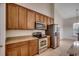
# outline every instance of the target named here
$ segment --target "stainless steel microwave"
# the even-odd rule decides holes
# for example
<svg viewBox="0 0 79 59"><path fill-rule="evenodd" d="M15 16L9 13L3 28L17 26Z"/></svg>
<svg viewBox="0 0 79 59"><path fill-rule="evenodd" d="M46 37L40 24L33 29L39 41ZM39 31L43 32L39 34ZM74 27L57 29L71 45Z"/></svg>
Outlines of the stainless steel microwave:
<svg viewBox="0 0 79 59"><path fill-rule="evenodd" d="M35 24L35 28L38 30L45 30L45 24L41 22L36 22Z"/></svg>

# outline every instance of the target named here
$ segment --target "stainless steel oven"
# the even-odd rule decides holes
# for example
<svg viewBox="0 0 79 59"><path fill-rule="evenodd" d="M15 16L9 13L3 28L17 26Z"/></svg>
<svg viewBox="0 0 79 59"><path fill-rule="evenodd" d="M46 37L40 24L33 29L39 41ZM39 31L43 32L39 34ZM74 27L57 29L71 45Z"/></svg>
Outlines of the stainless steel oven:
<svg viewBox="0 0 79 59"><path fill-rule="evenodd" d="M41 22L36 22L35 24L35 28L39 30L44 30L45 28L45 24Z"/></svg>
<svg viewBox="0 0 79 59"><path fill-rule="evenodd" d="M40 53L46 50L48 45L47 37L45 38L43 38L39 39L39 53Z"/></svg>

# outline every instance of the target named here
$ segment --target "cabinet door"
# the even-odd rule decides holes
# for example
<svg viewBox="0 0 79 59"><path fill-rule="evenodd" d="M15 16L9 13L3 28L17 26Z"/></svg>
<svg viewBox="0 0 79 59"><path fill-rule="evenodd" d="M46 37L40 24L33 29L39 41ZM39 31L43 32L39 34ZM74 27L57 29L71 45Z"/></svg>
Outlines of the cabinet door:
<svg viewBox="0 0 79 59"><path fill-rule="evenodd" d="M34 12L30 10L28 10L27 13L27 29L34 29L35 27L35 12Z"/></svg>
<svg viewBox="0 0 79 59"><path fill-rule="evenodd" d="M52 18L48 17L48 25L52 24L51 23L51 19Z"/></svg>
<svg viewBox="0 0 79 59"><path fill-rule="evenodd" d="M23 41L25 42L21 42L10 44L6 45L6 55L9 56L28 56L28 41Z"/></svg>
<svg viewBox="0 0 79 59"><path fill-rule="evenodd" d="M36 22L39 22L40 20L40 15L41 14L37 13L36 12L35 17Z"/></svg>
<svg viewBox="0 0 79 59"><path fill-rule="evenodd" d="M14 47L16 48L6 48L6 56L20 56L20 52L18 48L19 47Z"/></svg>
<svg viewBox="0 0 79 59"><path fill-rule="evenodd" d="M44 23L44 17L41 13L40 16L40 22Z"/></svg>
<svg viewBox="0 0 79 59"><path fill-rule="evenodd" d="M22 56L28 56L28 45L26 44L22 46L20 46L21 57Z"/></svg>
<svg viewBox="0 0 79 59"><path fill-rule="evenodd" d="M59 48L60 44L60 33L58 33L57 36L57 45Z"/></svg>
<svg viewBox="0 0 79 59"><path fill-rule="evenodd" d="M54 19L52 17L50 21L52 25L53 23L54 25Z"/></svg>
<svg viewBox="0 0 79 59"><path fill-rule="evenodd" d="M7 22L6 20L7 24L6 22L7 28L8 29L18 29L18 6L14 4L8 4L6 5L7 9L6 7L7 11L6 10L7 14L6 16L7 18Z"/></svg>
<svg viewBox="0 0 79 59"><path fill-rule="evenodd" d="M17 43L17 44L19 48L20 56L28 56L28 41L23 41L25 42L21 42Z"/></svg>
<svg viewBox="0 0 79 59"><path fill-rule="evenodd" d="M45 29L47 29L47 21L48 19L45 15L44 18Z"/></svg>
<svg viewBox="0 0 79 59"><path fill-rule="evenodd" d="M26 10L27 11L25 8L21 7L19 7L19 29L26 29L26 24L27 14Z"/></svg>
<svg viewBox="0 0 79 59"><path fill-rule="evenodd" d="M48 48L50 48L50 36L46 37L48 38Z"/></svg>
<svg viewBox="0 0 79 59"><path fill-rule="evenodd" d="M29 41L29 54L30 56L34 55L38 53L38 43L37 45L38 41L36 40L33 40Z"/></svg>

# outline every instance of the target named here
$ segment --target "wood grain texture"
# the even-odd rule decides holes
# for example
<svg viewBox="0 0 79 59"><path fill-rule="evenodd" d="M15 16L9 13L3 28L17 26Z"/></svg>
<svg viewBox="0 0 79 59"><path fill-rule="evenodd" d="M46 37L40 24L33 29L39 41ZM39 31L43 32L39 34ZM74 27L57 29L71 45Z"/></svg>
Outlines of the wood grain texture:
<svg viewBox="0 0 79 59"><path fill-rule="evenodd" d="M51 18L48 17L48 22L47 20L49 26L51 23Z"/></svg>
<svg viewBox="0 0 79 59"><path fill-rule="evenodd" d="M44 22L44 17L41 13L40 15L40 20L43 24Z"/></svg>
<svg viewBox="0 0 79 59"><path fill-rule="evenodd" d="M38 40L34 39L36 40L32 40L20 42L6 45L6 56L31 56L37 54L38 50Z"/></svg>
<svg viewBox="0 0 79 59"><path fill-rule="evenodd" d="M28 10L27 13L27 29L35 29L35 12L34 12L30 10Z"/></svg>
<svg viewBox="0 0 79 59"><path fill-rule="evenodd" d="M55 19L51 18L50 23L53 24L54 24L54 20Z"/></svg>
<svg viewBox="0 0 79 59"><path fill-rule="evenodd" d="M36 40L33 40L29 41L29 54L30 56L34 55L38 53L38 41Z"/></svg>
<svg viewBox="0 0 79 59"><path fill-rule="evenodd" d="M47 29L48 21L48 19L45 15L44 18L45 29Z"/></svg>
<svg viewBox="0 0 79 59"><path fill-rule="evenodd" d="M25 8L21 7L19 7L19 29L27 29L27 10Z"/></svg>
<svg viewBox="0 0 79 59"><path fill-rule="evenodd" d="M54 22L54 20L51 20L54 18L49 17L37 12L24 7L20 6L16 4L11 3L7 3L9 4L6 4L6 20L7 18L6 22L6 26L8 30L11 29L15 30L16 29L24 29L22 30L26 29L24 30L29 29L35 29L35 22L39 22L39 21L45 24L45 28L47 28L47 25L53 24ZM47 19L49 20L46 20Z"/></svg>
<svg viewBox="0 0 79 59"><path fill-rule="evenodd" d="M39 22L40 20L40 14L38 13L35 14L36 17L35 18L36 22Z"/></svg>
<svg viewBox="0 0 79 59"><path fill-rule="evenodd" d="M7 7L7 12L6 10L7 14L6 16L7 18L7 29L18 29L18 6L14 4L8 4L6 5Z"/></svg>
<svg viewBox="0 0 79 59"><path fill-rule="evenodd" d="M28 56L28 41L24 41L26 42L21 42L12 44L6 45L6 56Z"/></svg>
<svg viewBox="0 0 79 59"><path fill-rule="evenodd" d="M48 40L48 48L50 48L50 36L47 36Z"/></svg>

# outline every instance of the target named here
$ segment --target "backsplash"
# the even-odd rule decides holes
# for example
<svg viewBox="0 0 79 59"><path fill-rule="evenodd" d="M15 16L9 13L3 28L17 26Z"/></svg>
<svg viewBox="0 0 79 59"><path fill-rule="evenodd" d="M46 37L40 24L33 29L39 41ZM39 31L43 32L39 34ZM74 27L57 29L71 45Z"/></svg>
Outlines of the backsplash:
<svg viewBox="0 0 79 59"><path fill-rule="evenodd" d="M10 37L23 36L27 36L32 35L33 32L42 32L42 34L45 34L45 31L43 30L7 30L6 37Z"/></svg>

